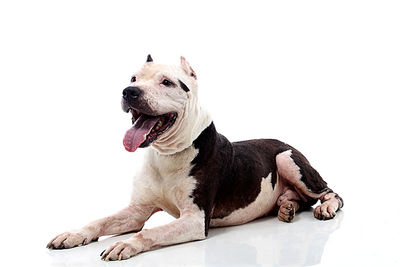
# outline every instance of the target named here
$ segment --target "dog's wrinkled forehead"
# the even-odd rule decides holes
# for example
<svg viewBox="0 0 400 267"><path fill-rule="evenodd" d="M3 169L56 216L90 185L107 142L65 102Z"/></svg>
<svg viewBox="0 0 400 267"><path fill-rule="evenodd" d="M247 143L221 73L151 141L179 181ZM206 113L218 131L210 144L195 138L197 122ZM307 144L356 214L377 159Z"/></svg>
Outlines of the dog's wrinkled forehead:
<svg viewBox="0 0 400 267"><path fill-rule="evenodd" d="M193 70L185 59L181 57L181 64L173 65L158 64L152 60L151 56L148 56L147 62L143 65L141 69L132 75L131 80L131 85L127 88L135 88L129 91L136 92L135 96L128 97L123 101L126 105L130 105L134 108L139 109L150 114L160 114L172 112L176 112L182 114L186 108L197 102L197 85L196 76ZM183 117L178 115L178 118Z"/></svg>
<svg viewBox="0 0 400 267"><path fill-rule="evenodd" d="M185 58L181 57L181 65L172 65L158 64L152 60L151 56L149 55L146 63L142 67L135 75L135 81L137 86L144 85L151 86L151 84L158 83L162 83L165 79L169 82L172 82L174 86L172 87L178 87L187 92L191 91L196 94L197 92L197 86L196 75Z"/></svg>
<svg viewBox="0 0 400 267"><path fill-rule="evenodd" d="M172 65L168 65L152 63L147 63L143 65L143 66L136 75L143 81L153 80L158 78L161 76L166 76L167 78L174 79L185 79L185 74L183 70L178 66Z"/></svg>

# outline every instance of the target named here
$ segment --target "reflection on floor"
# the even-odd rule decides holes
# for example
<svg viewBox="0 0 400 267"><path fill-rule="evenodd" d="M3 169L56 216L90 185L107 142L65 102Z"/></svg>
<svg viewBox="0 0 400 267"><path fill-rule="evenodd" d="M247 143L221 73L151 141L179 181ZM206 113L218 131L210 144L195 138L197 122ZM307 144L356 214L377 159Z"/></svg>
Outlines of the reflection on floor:
<svg viewBox="0 0 400 267"><path fill-rule="evenodd" d="M118 262L118 266L230 266L256 266L271 265L278 266L282 265L287 266L299 265L306 266L314 265L319 263L323 254L325 245L329 238L330 234L339 228L345 214L340 210L335 219L328 221L320 221L313 218L312 211L306 211L297 215L293 223L282 223L275 217L266 217L241 226L218 228L211 229L206 240L182 244L159 249L137 255L129 260ZM53 266L89 266L108 265L100 260L100 252L116 241L127 239L131 234L104 238L98 242L82 247L66 250L56 250L48 252Z"/></svg>

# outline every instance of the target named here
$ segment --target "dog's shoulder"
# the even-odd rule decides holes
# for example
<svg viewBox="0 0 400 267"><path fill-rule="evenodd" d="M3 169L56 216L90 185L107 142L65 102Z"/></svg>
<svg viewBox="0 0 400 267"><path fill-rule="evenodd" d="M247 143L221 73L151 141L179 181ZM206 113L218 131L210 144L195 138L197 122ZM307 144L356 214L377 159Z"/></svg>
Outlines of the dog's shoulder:
<svg viewBox="0 0 400 267"><path fill-rule="evenodd" d="M232 145L226 137L221 134L217 132L213 122L207 127L207 128L203 130L196 140L193 142L193 146L198 152L197 156L193 159L192 164L193 166L189 175L194 176L200 169L203 173L207 172L211 172L215 173L221 170L223 164L228 164L232 162L233 156L233 149Z"/></svg>

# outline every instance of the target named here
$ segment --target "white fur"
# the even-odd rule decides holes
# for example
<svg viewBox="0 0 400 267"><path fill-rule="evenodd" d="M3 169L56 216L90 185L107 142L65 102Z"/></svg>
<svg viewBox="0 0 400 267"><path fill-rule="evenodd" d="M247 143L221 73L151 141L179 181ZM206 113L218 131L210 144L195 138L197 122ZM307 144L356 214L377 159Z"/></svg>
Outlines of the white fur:
<svg viewBox="0 0 400 267"><path fill-rule="evenodd" d="M182 151L171 155L162 154L157 151L152 149L147 151L145 162L141 172L134 178L134 182L131 203L141 203L141 206L151 210L161 208L178 219L169 224L151 229L145 229L136 234L131 238L125 241L116 243L107 250L104 255L104 259L108 260L110 259L127 258L140 252L148 250L154 247L167 245L201 239L205 239L205 218L204 211L200 210L190 197L196 185L196 180L189 175L192 166L191 163L198 153L194 146L190 146ZM125 252L121 254L121 250L126 250L130 251L129 255Z"/></svg>
<svg viewBox="0 0 400 267"><path fill-rule="evenodd" d="M61 234L52 239L48 244L47 247L51 247L60 248L60 247L69 248L79 245L85 245L101 236L117 234L138 230L143 227L144 223L149 217L153 209L150 207L134 204L110 216L92 222L80 229L67 232Z"/></svg>
<svg viewBox="0 0 400 267"><path fill-rule="evenodd" d="M145 229L134 235L129 239L122 242L117 242L107 249L103 255L103 259L108 260L126 259L143 251L149 250L154 247L167 245L201 239L205 239L205 218L204 211L200 210L190 197L196 185L196 180L190 176L191 162L198 155L198 150L193 145L174 155L166 155L152 149L147 150L145 163L140 173L134 179L131 203L129 207L113 215L93 222L79 230L64 233L54 238L48 245L52 247L63 247L67 248L82 244L86 244L99 237L104 235L117 234L129 231L138 230L142 227L153 211L160 208L179 219L169 224L151 229Z"/></svg>
<svg viewBox="0 0 400 267"><path fill-rule="evenodd" d="M318 217L322 216L326 218L324 219L332 218L336 215L336 211L340 208L341 208L342 204L336 197L337 193L327 193L320 197L321 203L321 205L318 205L314 210L314 216L318 218Z"/></svg>
<svg viewBox="0 0 400 267"><path fill-rule="evenodd" d="M128 258L142 251L148 250L154 247L201 239L205 239L205 218L204 211L200 210L190 197L196 185L196 180L189 176L192 167L191 163L198 153L192 143L212 121L208 113L198 105L196 76L186 60L181 58L181 66L169 66L151 63L146 63L142 69L136 74L136 82L130 84L140 87L144 92L144 98L150 107L159 114L177 112L177 118L174 124L152 144L153 149L148 149L143 167L134 179L131 201L129 207L111 216L93 222L79 230L64 233L54 238L47 246L56 248L76 246L82 244L86 244L102 235L116 234L140 229L155 209L161 208L179 219L169 224L151 229L143 230L124 242L118 242L105 251L102 259L123 259ZM174 82L176 86L169 87L162 85L163 78ZM186 92L180 87L178 79L189 87L190 91Z"/></svg>
<svg viewBox="0 0 400 267"><path fill-rule="evenodd" d="M196 179L190 175L193 160L199 152L192 143L211 122L211 118L207 111L201 108L198 102L198 97L196 76L193 70L185 59L181 57L181 66L162 65L151 62L145 64L141 70L135 74L137 80L130 85L140 87L143 92L143 100L147 102L148 106L159 115L172 112L178 114L175 123L152 144L152 149L148 149L142 169L134 178L131 202L128 207L113 215L93 222L78 230L61 234L51 240L47 247L60 248L67 248L88 243L104 235L118 234L141 229L146 221L154 211L160 208L178 219L166 225L140 231L127 240L115 243L106 250L102 257L106 260L118 260L125 259L158 246L163 246L205 238L205 213L193 201L190 196L196 187ZM292 151L288 150L277 155L276 160L279 175L274 189L272 186L270 173L266 178L262 178L261 189L255 200L247 206L234 211L224 218L211 220L210 226L221 226L242 224L268 214L275 206L280 194L285 193L281 197L278 204L298 197L295 191L284 190L284 185L281 180L286 179L304 194L316 198L321 197L322 204L316 208L316 212L326 218L334 216L341 204L334 193L313 194L301 180L300 170L291 157ZM169 79L176 86L164 86L162 80ZM179 81L185 83L189 89L188 93L180 87Z"/></svg>
<svg viewBox="0 0 400 267"><path fill-rule="evenodd" d="M192 146L178 153L170 155L161 154L157 150L150 149L146 151L144 165L141 172L134 177L131 203L141 203L145 205L151 205L155 208L160 208L166 211L175 217L179 217L182 209L193 204L192 199L188 197L195 188L196 181L193 177L189 177L189 173L192 167L191 162L198 154L198 150Z"/></svg>
<svg viewBox="0 0 400 267"><path fill-rule="evenodd" d="M214 227L221 226L236 225L243 224L265 215L269 213L274 207L277 199L281 190L279 190L280 186L278 182L276 185L275 190L272 188L271 177L271 172L266 178L262 178L261 186L261 190L256 199L246 207L234 211L226 217L219 219L212 219L210 225Z"/></svg>
<svg viewBox="0 0 400 267"><path fill-rule="evenodd" d="M141 70L135 74L136 80L132 85L140 87L144 92L143 97L151 108L161 114L172 112L177 112L177 118L173 126L160 136L157 139L152 145L158 152L165 154L171 154L179 152L190 146L205 128L209 126L212 120L208 112L199 105L198 101L197 82L187 71L191 69L187 62L183 60L180 66L175 66L156 64L152 62L145 64ZM177 85L174 87L167 87L161 84L164 79L168 79ZM188 86L190 91L186 92L180 87L178 79Z"/></svg>
<svg viewBox="0 0 400 267"><path fill-rule="evenodd" d="M281 194L277 201L277 205L280 206L284 203L288 201L292 201L295 200L295 201L300 200L299 195L294 191L290 189L286 188L284 189L283 189Z"/></svg>

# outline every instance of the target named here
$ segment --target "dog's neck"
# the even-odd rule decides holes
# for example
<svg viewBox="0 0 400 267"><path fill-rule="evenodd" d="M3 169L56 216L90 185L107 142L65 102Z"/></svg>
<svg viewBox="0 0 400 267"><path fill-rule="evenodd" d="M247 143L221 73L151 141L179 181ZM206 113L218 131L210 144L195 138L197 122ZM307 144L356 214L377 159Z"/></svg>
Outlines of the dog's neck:
<svg viewBox="0 0 400 267"><path fill-rule="evenodd" d="M197 101L193 101L193 103L191 103L185 107L185 112L177 115L182 117L180 120L176 122L176 126L172 129L170 129L170 133L165 137L161 136L157 141L152 144L152 147L160 153L163 154L172 154L180 152L192 145L199 135L211 124L212 120L210 114L204 109L199 105Z"/></svg>

